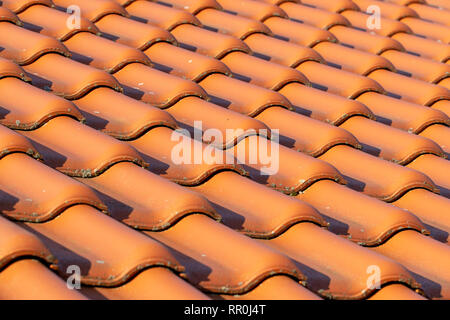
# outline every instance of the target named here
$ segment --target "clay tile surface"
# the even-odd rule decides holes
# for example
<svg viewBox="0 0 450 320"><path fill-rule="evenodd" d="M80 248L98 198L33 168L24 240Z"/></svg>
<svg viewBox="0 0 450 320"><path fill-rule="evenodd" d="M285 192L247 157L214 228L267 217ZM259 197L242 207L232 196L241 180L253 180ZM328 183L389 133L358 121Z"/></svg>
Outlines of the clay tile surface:
<svg viewBox="0 0 450 320"><path fill-rule="evenodd" d="M285 2L279 6L288 14L289 18L295 21L300 22L307 23L319 28L327 30L328 29L335 25L350 25L350 22L343 15L312 7L298 3L290 2ZM352 11L346 11L343 13L350 12L354 12Z"/></svg>
<svg viewBox="0 0 450 320"><path fill-rule="evenodd" d="M228 53L236 51L241 51L246 53L250 53L250 50L246 44L236 37L229 35L215 32L189 24L179 26L171 32L183 48L205 55L220 59Z"/></svg>
<svg viewBox="0 0 450 320"><path fill-rule="evenodd" d="M201 24L199 20L193 15L187 11L153 2L139 0L131 3L126 9L133 19L145 23L149 23L160 27L170 31L176 27L183 24L190 24L200 26Z"/></svg>
<svg viewBox="0 0 450 320"><path fill-rule="evenodd" d="M100 30L103 37L140 50L144 50L156 43L161 42L166 42L176 44L175 38L167 31L159 27L137 21L123 17L123 16L113 14L106 16L97 22L96 25Z"/></svg>
<svg viewBox="0 0 450 320"><path fill-rule="evenodd" d="M222 9L222 8L218 3L216 0L164 0L159 2L166 4L168 4L172 5L172 6L177 8L186 10L195 15L196 14L201 11L208 8L218 9Z"/></svg>
<svg viewBox="0 0 450 320"><path fill-rule="evenodd" d="M443 0L159 0L0 0L0 299L64 299L125 300L132 299L245 300L274 299L297 300L403 300L450 299L449 256L450 232L450 85L449 4ZM81 267L81 290L68 290L68 266ZM371 287L367 280L376 265L380 272L380 287ZM380 7L380 20L373 16L373 5Z"/></svg>
<svg viewBox="0 0 450 320"><path fill-rule="evenodd" d="M90 177L98 175L111 166L116 163L124 161L134 162L143 166L147 165L134 149L124 142L116 140L95 130L67 117L58 117L51 120L41 127L33 131L23 131L22 134L35 142L37 148L42 154L46 164L60 171L72 176L79 177ZM63 128L66 128L61 132L59 131ZM84 149L84 153L79 151Z"/></svg>
<svg viewBox="0 0 450 320"><path fill-rule="evenodd" d="M103 17L110 14L117 14L121 15L126 16L128 15L126 10L116 2L113 0L98 0L94 1L86 0L57 0L53 1L56 6L65 9L69 7L74 5L78 6L81 10L82 16L93 22L97 21Z"/></svg>
<svg viewBox="0 0 450 320"><path fill-rule="evenodd" d="M174 76L140 63L133 63L126 66L113 75L124 88L124 93L133 98L158 107L163 108L169 107L181 99L188 96L196 96L202 98L207 99L207 94L202 88L192 81Z"/></svg>
<svg viewBox="0 0 450 320"><path fill-rule="evenodd" d="M52 118L63 115L70 116L80 121L86 120L75 105L69 101L39 89L23 81L14 78L0 79L0 102L2 110L2 115L0 119L0 123L12 129L33 130L39 127ZM15 90L20 90L23 94L19 95L14 94Z"/></svg>
<svg viewBox="0 0 450 320"><path fill-rule="evenodd" d="M0 57L12 60L20 65L25 65L33 62L43 55L50 53L58 53L62 55L69 56L70 54L66 47L56 39L30 31L7 22L0 22L0 44L3 50L0 51Z"/></svg>
<svg viewBox="0 0 450 320"><path fill-rule="evenodd" d="M145 53L152 61L156 69L165 72L197 82L214 73L219 73L227 75L231 75L231 72L225 64L214 58L207 56L185 49L165 43L157 43L146 50Z"/></svg>
<svg viewBox="0 0 450 320"><path fill-rule="evenodd" d="M271 30L264 24L258 21L254 20L238 15L231 14L227 12L211 9L206 9L196 15L196 16L205 27L214 31L232 35L238 38L243 39L254 33L258 33L271 34Z"/></svg>
<svg viewBox="0 0 450 320"><path fill-rule="evenodd" d="M11 11L9 10L5 7L0 7L0 21L6 21L11 22L18 25L21 23L17 16Z"/></svg>
<svg viewBox="0 0 450 320"><path fill-rule="evenodd" d="M41 4L47 6L51 6L53 1L49 0L2 0L2 5L8 9L16 13L19 13L23 11L29 7L37 4Z"/></svg>
<svg viewBox="0 0 450 320"><path fill-rule="evenodd" d="M48 167L24 154L15 153L7 156L0 161L0 176L2 177L1 208L3 214L12 219L23 221L39 222L46 221L55 217L69 207L78 204L85 204L90 205L106 212L106 207L91 189L80 183ZM30 186L29 181L37 181Z"/></svg>
<svg viewBox="0 0 450 320"><path fill-rule="evenodd" d="M64 41L71 37L75 34L81 32L90 32L95 34L99 32L95 25L84 17L80 17L78 23L79 23L75 28L68 23L70 16L69 14L55 9L39 5L36 5L29 8L20 14L19 17L24 23L24 27L30 30L50 36L59 40ZM42 19L43 15L47 17L47 19Z"/></svg>

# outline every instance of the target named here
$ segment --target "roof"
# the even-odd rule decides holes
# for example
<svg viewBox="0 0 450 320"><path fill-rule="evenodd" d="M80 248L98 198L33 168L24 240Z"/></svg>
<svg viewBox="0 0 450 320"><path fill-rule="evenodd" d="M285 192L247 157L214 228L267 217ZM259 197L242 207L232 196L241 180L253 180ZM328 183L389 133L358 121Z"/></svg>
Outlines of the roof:
<svg viewBox="0 0 450 320"><path fill-rule="evenodd" d="M0 299L450 299L450 118L450 2L446 0L160 0L2 0L0 16ZM72 290L67 285L79 272L80 288Z"/></svg>

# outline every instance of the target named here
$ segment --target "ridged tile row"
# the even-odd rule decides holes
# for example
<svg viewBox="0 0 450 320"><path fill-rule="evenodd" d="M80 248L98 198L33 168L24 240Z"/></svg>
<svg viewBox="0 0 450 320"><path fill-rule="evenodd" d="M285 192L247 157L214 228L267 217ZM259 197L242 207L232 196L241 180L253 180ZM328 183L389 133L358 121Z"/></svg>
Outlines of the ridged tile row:
<svg viewBox="0 0 450 320"><path fill-rule="evenodd" d="M185 299L417 299L450 297L450 236L449 118L449 26L444 23L448 8L434 10L438 4L369 1L381 6L381 30L364 30L366 1L194 0L135 1L125 0L6 0L0 8L0 72L1 139L0 154L2 237L5 253L0 254L0 298ZM205 136L188 140L195 153L210 154L202 163L178 165L170 156L177 144L174 130L181 128L195 134L197 121L202 121L202 128L225 132L229 129L244 129L219 142ZM280 130L279 169L274 175L265 176L263 158L251 164L239 158L267 145L273 130ZM82 290L68 290L64 280L73 265L80 267ZM380 268L381 289L367 287L368 270L372 265ZM82 9L78 28L69 28L67 7L75 5ZM24 276L30 278L28 291L17 279ZM217 164L211 160L232 158Z"/></svg>

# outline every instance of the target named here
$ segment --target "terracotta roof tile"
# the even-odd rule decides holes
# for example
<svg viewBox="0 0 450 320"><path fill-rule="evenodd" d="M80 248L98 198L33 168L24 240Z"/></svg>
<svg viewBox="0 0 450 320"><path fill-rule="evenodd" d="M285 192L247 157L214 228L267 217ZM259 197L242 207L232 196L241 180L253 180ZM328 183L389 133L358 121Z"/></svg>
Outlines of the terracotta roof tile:
<svg viewBox="0 0 450 320"><path fill-rule="evenodd" d="M297 44L310 47L314 47L318 43L330 41L333 42L337 42L336 37L328 31L311 26L307 24L299 23L295 21L281 18L279 17L273 17L268 19L264 22L272 31L277 37Z"/></svg>
<svg viewBox="0 0 450 320"><path fill-rule="evenodd" d="M231 14L227 12L211 9L206 9L197 14L196 16L205 27L211 30L231 35L240 39L244 39L251 34L256 33L271 34L271 30L264 24L258 21L254 20L238 15Z"/></svg>
<svg viewBox="0 0 450 320"><path fill-rule="evenodd" d="M215 32L189 24L185 24L175 28L172 33L180 44L180 46L189 50L205 55L220 59L228 53L236 51L241 51L246 53L250 53L250 50L246 44L236 37L229 35Z"/></svg>
<svg viewBox="0 0 450 320"><path fill-rule="evenodd" d="M426 2L430 5L440 8L441 8L445 9L450 10L450 5L444 0L427 0Z"/></svg>
<svg viewBox="0 0 450 320"><path fill-rule="evenodd" d="M40 160L41 156L30 141L21 135L2 125L0 125L0 158L2 158L9 154L14 153L24 153L29 155Z"/></svg>
<svg viewBox="0 0 450 320"><path fill-rule="evenodd" d="M159 27L126 18L122 16L113 14L107 16L96 22L96 26L101 30L101 36L117 42L140 50L144 50L156 43L163 42L167 42L175 45L177 44L175 38L167 31Z"/></svg>
<svg viewBox="0 0 450 320"><path fill-rule="evenodd" d="M250 47L256 57L269 61L277 63L294 68L303 62L308 61L313 61L322 62L323 58L315 51L310 48L295 44L261 34L254 34L245 39L245 43Z"/></svg>
<svg viewBox="0 0 450 320"><path fill-rule="evenodd" d="M246 293L267 278L279 274L288 275L303 282L305 278L298 268L290 259L280 252L236 232L202 215L192 215L187 217L168 230L156 233L144 232L169 247L175 256L186 268L186 274L189 281L203 290L210 293L241 294ZM205 241L205 239L214 239L214 241Z"/></svg>
<svg viewBox="0 0 450 320"><path fill-rule="evenodd" d="M321 8L325 10L339 13L345 10L357 10L358 8L352 1L348 0L339 0L331 2L326 0L302 0L301 2L305 4L310 5L314 7Z"/></svg>
<svg viewBox="0 0 450 320"><path fill-rule="evenodd" d="M126 7L127 12L132 16L132 18L145 23L149 23L160 27L170 31L176 27L183 24L190 24L200 26L201 24L198 19L187 11L173 8L153 2L145 1L135 1Z"/></svg>
<svg viewBox="0 0 450 320"><path fill-rule="evenodd" d="M414 229L420 232L429 233L418 219L411 213L406 211L353 190L329 180L325 180L315 183L296 197L309 203L319 210L319 211L330 224L329 230L336 234L344 236L350 240L360 245L367 246L374 246L389 240L391 236L400 230L409 229Z"/></svg>
<svg viewBox="0 0 450 320"><path fill-rule="evenodd" d="M80 7L83 16L89 20L95 22L99 20L103 17L110 14L117 14L121 15L126 16L128 15L126 10L116 2L113 0L98 0L94 1L86 0L52 0L58 7L67 8L73 5Z"/></svg>
<svg viewBox="0 0 450 320"><path fill-rule="evenodd" d="M124 88L124 93L133 98L153 105L162 108L169 107L184 97L189 96L196 96L207 99L207 96L204 90L194 82L174 76L165 73L140 63L133 63L126 66L116 73L114 75Z"/></svg>
<svg viewBox="0 0 450 320"><path fill-rule="evenodd" d="M0 7L0 21L6 21L19 25L21 25L21 23L18 17L11 11L5 7Z"/></svg>
<svg viewBox="0 0 450 320"><path fill-rule="evenodd" d="M368 77L378 82L386 90L388 95L421 105L429 106L440 100L450 100L450 91L446 88L412 78L385 70L377 70L368 75Z"/></svg>
<svg viewBox="0 0 450 320"><path fill-rule="evenodd" d="M265 240L260 241L286 254L295 261L299 268L307 277L307 287L324 297L338 299L361 299L375 291L367 287L367 268L371 265L377 265L380 269L380 285L394 281L403 283L414 289L420 286L405 268L392 260L381 255L377 255L364 248L324 230L310 223L302 223L294 226L282 235L269 241ZM315 239L313 246L310 239Z"/></svg>
<svg viewBox="0 0 450 320"><path fill-rule="evenodd" d="M83 300L87 298L75 290L68 289L66 282L49 270L40 262L34 259L19 260L0 272L0 298L3 300Z"/></svg>
<svg viewBox="0 0 450 320"><path fill-rule="evenodd" d="M397 284L392 284L385 287L378 291L372 296L367 300L425 300L426 298L414 292L403 285Z"/></svg>
<svg viewBox="0 0 450 320"><path fill-rule="evenodd" d="M133 227L146 230L157 231L163 230L171 227L185 216L194 213L202 213L220 221L221 217L214 210L210 203L200 195L181 187L146 170L130 163L118 163L99 176L92 178L79 178L81 182L91 187L98 196L106 205L110 214L113 218Z"/></svg>
<svg viewBox="0 0 450 320"><path fill-rule="evenodd" d="M382 36L391 37L397 34L412 33L412 30L405 24L399 21L383 17L378 18L380 19L381 28L377 28L369 29L367 26L367 20L371 16L364 12L355 11L351 10L348 10L341 13L341 15L347 19L353 27L364 30L368 32L373 32L377 34Z"/></svg>
<svg viewBox="0 0 450 320"><path fill-rule="evenodd" d="M430 126L423 130L420 134L420 135L428 138L431 139L440 145L441 148L447 153L447 157L450 157L450 149L449 132L450 128L449 127L444 125L436 124L437 125Z"/></svg>
<svg viewBox="0 0 450 320"><path fill-rule="evenodd" d="M85 96L77 100L72 101L80 108L82 114L85 116L87 125L114 137L123 140L128 140L136 138L140 136L150 129L155 127L162 126L173 128L177 127L176 121L167 113L153 106L131 98L110 89L101 87L93 90Z"/></svg>
<svg viewBox="0 0 450 320"><path fill-rule="evenodd" d="M378 121L409 132L419 133L433 124L440 124L449 125L450 120L447 115L437 109L419 105L390 97L386 95L381 95L376 93L368 92L358 97L356 100L364 104L374 112Z"/></svg>
<svg viewBox="0 0 450 320"><path fill-rule="evenodd" d="M19 13L32 6L37 4L41 4L49 6L52 5L52 0L3 0L2 2L2 6L16 13Z"/></svg>
<svg viewBox="0 0 450 320"><path fill-rule="evenodd" d="M392 201L397 199L403 195L406 191L420 187L437 192L438 190L430 178L420 172L384 160L347 146L335 146L319 158L335 166L345 177L348 181L350 187L358 191L362 191L366 194L370 195L385 201ZM350 162L346 159L354 159Z"/></svg>
<svg viewBox="0 0 450 320"><path fill-rule="evenodd" d="M350 25L350 23L343 14L339 14L301 4L302 3L286 2L279 6L288 14L289 18L295 21L300 22L307 23L319 28L327 30L333 26L338 25ZM343 13L350 12L354 12L352 11L346 11Z"/></svg>
<svg viewBox="0 0 450 320"><path fill-rule="evenodd" d="M412 212L421 220L430 232L432 238L445 243L450 244L450 219L446 213L447 209L450 204L450 200L448 199L423 189L415 189L408 192L399 199L392 203L394 205Z"/></svg>
<svg viewBox="0 0 450 320"><path fill-rule="evenodd" d="M359 115L374 119L374 116L371 111L363 104L355 100L347 99L338 95L331 94L327 92L317 89L295 83L290 83L278 91L285 96L292 103L293 107L296 112L310 117L316 119L336 125L339 125L352 116ZM362 97L371 94L370 92L359 96ZM375 96L382 96L377 93L371 93Z"/></svg>
<svg viewBox="0 0 450 320"><path fill-rule="evenodd" d="M354 99L355 98L366 92L374 92L383 93L384 89L375 81L370 78L359 75L322 64L310 61L307 61L298 66L296 69L302 72L311 82L313 86L327 92L340 95L346 98ZM375 73L371 73L372 76Z"/></svg>
<svg viewBox="0 0 450 320"><path fill-rule="evenodd" d="M168 4L169 4L174 7L186 10L195 15L196 14L201 11L208 8L221 9L223 9L221 7L216 0L162 0L161 3Z"/></svg>
<svg viewBox="0 0 450 320"><path fill-rule="evenodd" d="M173 300L208 300L208 297L190 285L167 268L158 267L154 267L149 269L146 269L130 280L121 286L115 287L91 287L83 286L80 291L88 298L98 300L164 300L168 299Z"/></svg>
<svg viewBox="0 0 450 320"><path fill-rule="evenodd" d="M319 215L315 209L308 204L293 197L281 194L249 179L241 176L233 172L221 172L210 179L201 185L193 187L194 190L204 195L220 215L224 224L231 228L254 238L259 238L268 239L276 237L283 233L296 223L308 221L327 227L327 222ZM276 216L272 215L275 209L280 213ZM258 194L258 198L254 197Z"/></svg>
<svg viewBox="0 0 450 320"><path fill-rule="evenodd" d="M448 100L440 100L436 102L431 106L434 109L439 110L446 114L446 115L450 117L450 101Z"/></svg>
<svg viewBox="0 0 450 320"><path fill-rule="evenodd" d="M79 23L79 27L75 28L69 28L70 26L67 22L70 16L69 14L55 9L40 5L36 5L19 14L19 18L25 23L24 27L28 29L58 39L56 40L64 41L70 38L75 34L82 32L87 32L96 34L100 32L95 25L84 17L80 17ZM47 17L47 19L42 19L43 15Z"/></svg>
<svg viewBox="0 0 450 320"><path fill-rule="evenodd" d="M257 57L240 52L232 52L220 60L230 68L230 69L234 78L254 84L258 86L277 91L288 84L297 83L309 85L309 80L299 71L288 67L258 58Z"/></svg>
<svg viewBox="0 0 450 320"><path fill-rule="evenodd" d="M326 61L330 65L340 69L363 75L368 75L373 71L379 69L384 69L394 71L395 69L391 62L385 58L374 54L350 48L334 43L326 42L322 42L313 47Z"/></svg>
<svg viewBox="0 0 450 320"><path fill-rule="evenodd" d="M416 278L430 298L449 299L449 276L447 271L450 265L450 250L449 246L419 234L414 231L407 230L400 233L384 244L373 249L373 250L398 261L411 272L417 275ZM437 258L440 263L435 263Z"/></svg>
<svg viewBox="0 0 450 320"><path fill-rule="evenodd" d="M416 18L408 17L401 20L401 21L409 26L414 33L420 36L436 40L443 43L448 44L450 43L450 27L441 24L435 23L430 22Z"/></svg>
<svg viewBox="0 0 450 320"><path fill-rule="evenodd" d="M111 286L121 285L143 268L154 266L163 266L171 269L178 273L183 272L184 269L167 249L156 241L124 225L88 206L81 205L68 208L56 218L45 223L26 223L25 227L36 235L54 254L58 261L58 268L63 275L70 265L78 265L81 270L81 282L86 285ZM103 230L104 232L98 233L94 230ZM130 247L135 249L130 251Z"/></svg>
<svg viewBox="0 0 450 320"><path fill-rule="evenodd" d="M449 90L450 90L450 77L446 77L448 78L443 79L437 83L437 84L446 88ZM450 64L448 64L449 65L450 67Z"/></svg>
<svg viewBox="0 0 450 320"><path fill-rule="evenodd" d="M90 177L97 176L112 165L118 162L127 161L133 162L143 166L147 165L134 148L124 142L118 141L78 122L66 117L58 117L51 120L41 127L33 131L25 131L21 133L34 142L37 149L42 155L46 164L69 175L77 177ZM89 140L89 144L84 142Z"/></svg>
<svg viewBox="0 0 450 320"><path fill-rule="evenodd" d="M152 46L145 51L145 53L152 61L156 69L176 76L181 77L197 82L214 73L219 73L227 75L231 75L231 72L225 64L214 58L210 57L166 43L159 43Z"/></svg>
<svg viewBox="0 0 450 320"><path fill-rule="evenodd" d="M399 20L406 17L416 17L418 16L416 12L410 8L406 6L400 5L393 3L388 2L390 1L368 0L351 0L358 5L361 11L365 12L369 6L374 5L378 6L380 9L380 14L384 17L390 19Z"/></svg>
<svg viewBox="0 0 450 320"><path fill-rule="evenodd" d="M3 158L0 162L0 175L2 178L1 209L3 214L12 219L24 221L39 222L46 221L55 217L69 207L78 204L84 204L93 206L102 211L107 211L106 207L93 191L84 185L48 167L26 155L19 153L14 153ZM35 182L30 185L30 181Z"/></svg>
<svg viewBox="0 0 450 320"><path fill-rule="evenodd" d="M287 17L286 13L282 10L278 6L263 2L259 1L251 0L242 0L238 1L230 0L216 0L223 8L226 11L234 14L238 14L249 18L255 20L262 21L266 20L271 17Z"/></svg>
<svg viewBox="0 0 450 320"><path fill-rule="evenodd" d="M420 37L415 35L403 33L398 33L393 36L393 38L402 44L408 53L429 59L444 63L450 59L450 48L446 45L433 40Z"/></svg>
<svg viewBox="0 0 450 320"><path fill-rule="evenodd" d="M176 132L168 128L160 127L150 131L138 139L129 142L129 144L135 147L146 162L150 164L149 169L153 172L183 185L195 185L200 184L216 172L226 170L233 170L245 175L244 169L236 163L230 154L217 149L212 149L206 145L198 141L187 138L180 132ZM192 148L191 155L182 155L187 158L175 159L177 161L184 161L183 165L174 162L171 156L173 148L178 144L183 139L187 139L185 143L189 144ZM194 158L204 154L205 159L196 162ZM220 161L212 161L215 159L220 159ZM164 142L161 146L162 140ZM180 152L181 150L173 152Z"/></svg>
<svg viewBox="0 0 450 320"><path fill-rule="evenodd" d="M28 76L32 79L33 84L47 91L51 91L55 94L63 97L67 99L79 99L93 89L99 87L109 87L120 92L122 89L116 79L104 71L93 68L80 63L57 54L48 54L31 64L24 67ZM65 75L71 74L70 79Z"/></svg>
<svg viewBox="0 0 450 320"><path fill-rule="evenodd" d="M2 79L8 77L13 77L29 82L31 81L31 79L25 75L25 71L19 66L15 63L11 61L4 58L0 57L0 79Z"/></svg>
<svg viewBox="0 0 450 320"><path fill-rule="evenodd" d="M320 300L320 298L294 281L295 280L283 275L268 278L251 291L241 295L209 295L213 298L229 300Z"/></svg>
<svg viewBox="0 0 450 320"><path fill-rule="evenodd" d="M343 26L334 26L329 30L337 39L341 44L360 50L369 52L378 55L387 50L394 50L405 51L401 43L391 38L369 33L355 28L351 28Z"/></svg>
<svg viewBox="0 0 450 320"><path fill-rule="evenodd" d="M33 62L43 55L50 53L57 53L68 57L70 54L66 47L54 38L32 32L7 22L0 22L2 49L3 49L0 53L0 57L12 60L21 65L29 64Z"/></svg>
<svg viewBox="0 0 450 320"><path fill-rule="evenodd" d="M413 9L419 16L422 19L431 21L436 23L440 23L445 25L450 26L450 13L448 10L444 10L430 6L425 4L415 3L410 3L409 8Z"/></svg>

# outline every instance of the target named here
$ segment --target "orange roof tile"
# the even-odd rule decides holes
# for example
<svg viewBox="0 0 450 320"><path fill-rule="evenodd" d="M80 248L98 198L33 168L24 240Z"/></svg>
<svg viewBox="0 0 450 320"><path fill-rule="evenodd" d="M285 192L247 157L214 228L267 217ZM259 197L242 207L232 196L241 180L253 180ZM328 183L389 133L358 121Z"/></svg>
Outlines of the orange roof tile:
<svg viewBox="0 0 450 320"><path fill-rule="evenodd" d="M0 222L0 298L5 299L323 299L449 299L450 193L449 159L450 151L450 82L449 7L443 0L338 0L163 0L158 2L137 0L4 0L0 4ZM81 290L70 290L66 284L69 265L81 270ZM367 24L369 5L381 7L380 29ZM79 28L71 28L66 8L73 5L80 7ZM374 265L380 272L380 287L370 287L367 280Z"/></svg>

